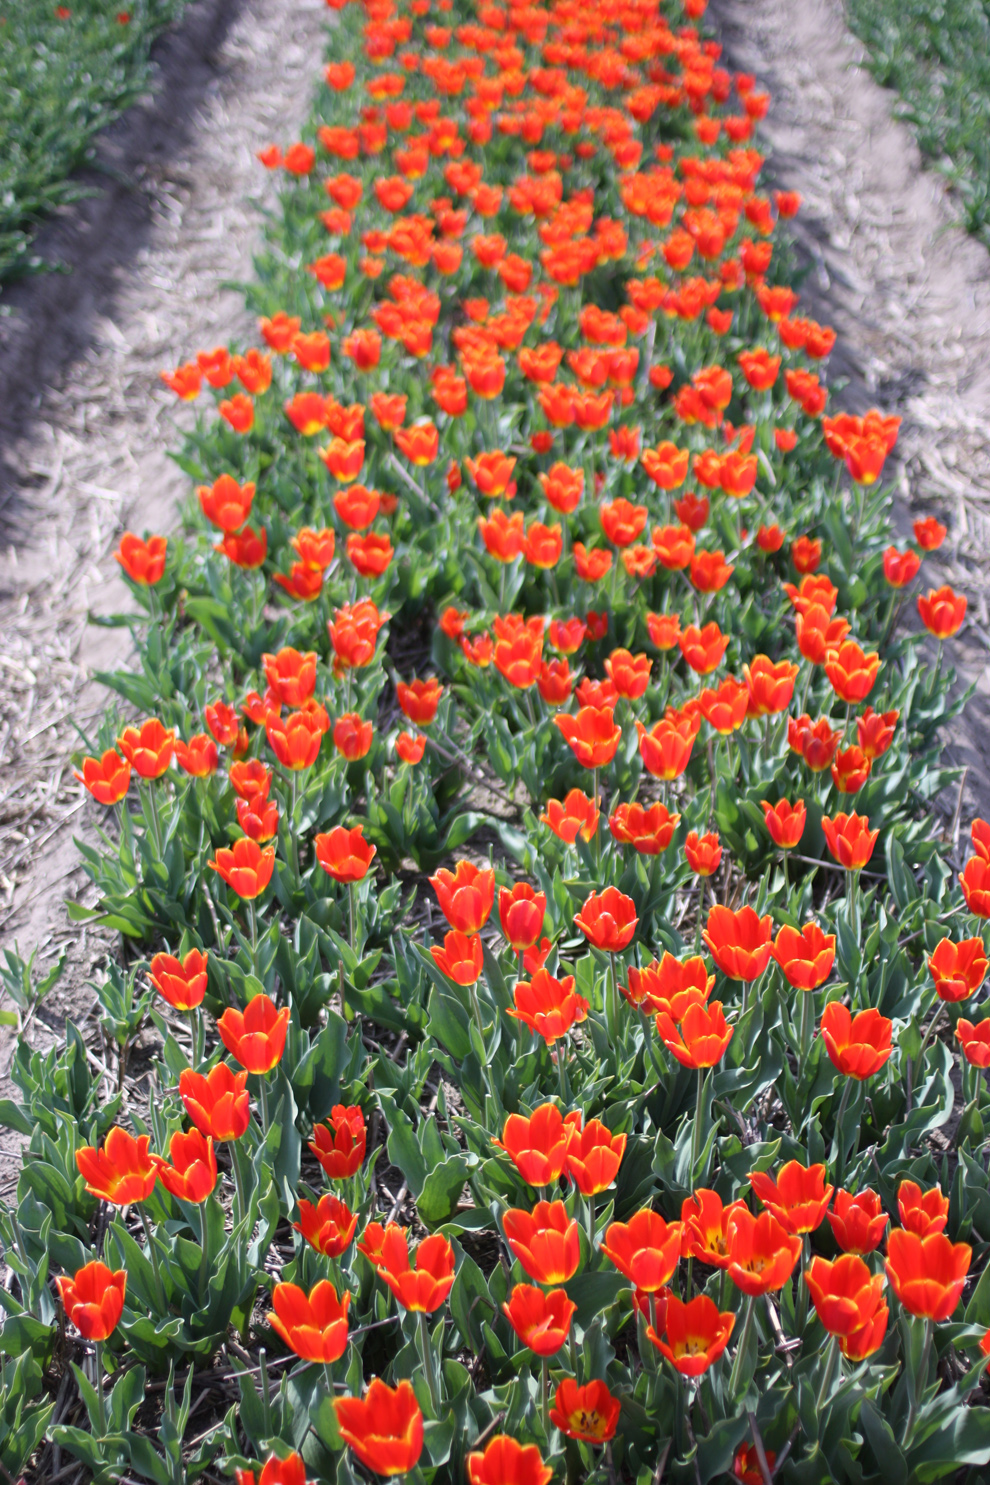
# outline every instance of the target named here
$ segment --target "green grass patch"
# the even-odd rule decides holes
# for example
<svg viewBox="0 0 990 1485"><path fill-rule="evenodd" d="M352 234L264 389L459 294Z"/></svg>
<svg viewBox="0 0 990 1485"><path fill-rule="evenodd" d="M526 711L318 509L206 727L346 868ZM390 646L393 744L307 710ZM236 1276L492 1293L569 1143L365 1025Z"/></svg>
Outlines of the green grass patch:
<svg viewBox="0 0 990 1485"><path fill-rule="evenodd" d="M896 89L903 101L897 112L914 127L923 154L948 177L958 194L966 227L990 244L990 3L986 0L845 0L850 24L869 49L871 73L884 85Z"/></svg>
<svg viewBox="0 0 990 1485"><path fill-rule="evenodd" d="M0 6L0 284L42 266L31 250L32 236L43 217L82 194L72 175L91 158L93 136L139 96L149 80L149 50L155 37L180 14L186 0L71 0L59 8L50 0L8 0Z"/></svg>

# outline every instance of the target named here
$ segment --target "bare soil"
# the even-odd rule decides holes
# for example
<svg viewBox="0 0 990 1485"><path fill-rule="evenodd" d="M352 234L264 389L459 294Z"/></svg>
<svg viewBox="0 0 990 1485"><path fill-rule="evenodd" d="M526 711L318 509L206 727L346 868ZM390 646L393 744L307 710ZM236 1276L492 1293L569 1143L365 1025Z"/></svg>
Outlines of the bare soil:
<svg viewBox="0 0 990 1485"><path fill-rule="evenodd" d="M87 895L73 834L92 838L104 815L72 779L70 755L94 729L108 699L92 672L126 664L131 644L126 630L93 627L88 616L125 611L132 605L112 554L123 528L169 532L188 482L166 455L178 445L184 413L158 374L212 345L258 339L239 294L220 285L249 277L260 224L259 201L271 203L275 184L254 155L268 141L292 142L304 120L324 46L328 12L321 0L193 0L182 23L157 48L158 80L153 92L100 140L99 195L69 209L43 232L40 251L71 269L20 284L0 301L0 786L0 949L18 944L25 957L40 944L38 964L46 969L63 947L69 951L67 972L32 1022L32 1041L44 1048L61 1038L65 1015L91 1021L95 1000L86 985L112 949L111 935L70 924L63 902ZM0 1192L8 1191L16 1175L18 1141L0 1137ZM0 1096L12 1096L7 1077L15 1037L4 1031L0 1035Z"/></svg>

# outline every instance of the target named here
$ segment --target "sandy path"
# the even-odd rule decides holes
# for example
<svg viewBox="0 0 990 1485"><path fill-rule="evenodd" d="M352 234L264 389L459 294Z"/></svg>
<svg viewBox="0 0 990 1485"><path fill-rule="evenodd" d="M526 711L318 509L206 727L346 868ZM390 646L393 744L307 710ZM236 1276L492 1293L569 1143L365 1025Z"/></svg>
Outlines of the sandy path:
<svg viewBox="0 0 990 1485"><path fill-rule="evenodd" d="M305 117L321 57L328 11L319 0L196 0L190 20L205 56L184 59L183 87L194 64L207 70L185 146L143 172L140 206L152 219L138 246L120 241L121 223L101 283L77 277L78 303L70 337L87 346L41 399L28 437L2 451L16 482L6 491L15 539L0 552L0 948L18 941L24 954L40 943L39 963L48 964L63 945L69 948L69 972L33 1023L32 1039L44 1047L60 1033L64 1014L91 1015L92 997L80 988L105 957L110 936L73 927L67 920L63 899L87 895L71 835L92 832L103 812L81 797L68 760L80 741L71 723L90 729L106 704L106 692L88 679L93 670L127 661L127 632L88 626L87 612L120 612L130 601L111 555L122 528L168 531L175 525L175 502L189 487L166 453L178 446L181 414L158 374L201 348L254 336L238 293L219 289L222 280L249 278L260 218L251 198L272 197L274 186L254 155L269 140L292 141ZM0 1082L8 1067L14 1039L6 1032L0 1042ZM14 1168L0 1145L0 1191L10 1186Z"/></svg>
<svg viewBox="0 0 990 1485"><path fill-rule="evenodd" d="M803 303L836 326L840 336L830 373L850 379L839 400L857 409L876 404L905 418L898 447L903 505L894 513L897 526L907 533L909 517L935 510L951 527L937 566L925 564L930 582L949 582L969 595L971 623L951 648L951 660L977 689L963 724L953 728L949 759L968 767L962 819L978 807L987 808L990 791L990 353L990 253L958 227L953 202L941 177L925 169L910 129L892 117L896 96L878 85L861 64L865 49L845 26L841 0L713 0L711 14L719 27L731 65L755 72L774 98L762 138L774 179L801 192L805 202L796 223L799 248L810 270L801 294Z"/></svg>

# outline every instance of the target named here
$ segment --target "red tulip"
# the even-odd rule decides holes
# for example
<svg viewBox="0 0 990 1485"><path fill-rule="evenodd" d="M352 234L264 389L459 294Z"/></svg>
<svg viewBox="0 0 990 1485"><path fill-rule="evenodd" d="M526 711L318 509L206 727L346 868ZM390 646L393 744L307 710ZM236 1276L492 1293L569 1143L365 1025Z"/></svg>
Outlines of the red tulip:
<svg viewBox="0 0 990 1485"><path fill-rule="evenodd" d="M112 1271L100 1261L93 1261L78 1269L72 1278L59 1276L56 1280L67 1317L84 1339L95 1342L104 1341L111 1335L120 1320L125 1296L127 1275L124 1270Z"/></svg>

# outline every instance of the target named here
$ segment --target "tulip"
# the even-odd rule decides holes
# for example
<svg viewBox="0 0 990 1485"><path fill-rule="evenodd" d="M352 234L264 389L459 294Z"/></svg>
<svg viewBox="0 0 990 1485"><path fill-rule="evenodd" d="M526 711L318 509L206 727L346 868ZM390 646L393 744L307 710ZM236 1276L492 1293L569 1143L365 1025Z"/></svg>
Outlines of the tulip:
<svg viewBox="0 0 990 1485"><path fill-rule="evenodd" d="M826 675L834 690L841 700L851 705L863 701L873 687L880 663L878 654L874 652L867 654L854 641L846 640L828 655L825 665Z"/></svg>
<svg viewBox="0 0 990 1485"><path fill-rule="evenodd" d="M222 474L211 486L199 486L196 492L202 512L208 521L226 533L236 532L249 518L256 487L252 481L241 486L232 475Z"/></svg>
<svg viewBox="0 0 990 1485"><path fill-rule="evenodd" d="M379 1276L388 1286L401 1306L412 1313L433 1313L444 1303L454 1283L454 1254L448 1239L441 1234L434 1234L423 1239L416 1248L414 1264L410 1258L407 1232L392 1222L383 1229L379 1223L371 1223L358 1247L375 1266Z"/></svg>
<svg viewBox="0 0 990 1485"><path fill-rule="evenodd" d="M840 793L853 794L863 787L871 772L872 760L867 757L859 747L855 746L838 752L831 768L831 775L836 788Z"/></svg>
<svg viewBox="0 0 990 1485"><path fill-rule="evenodd" d="M407 1473L417 1465L423 1449L423 1417L411 1383L403 1378L393 1390L377 1376L371 1381L363 1398L337 1398L334 1403L339 1433L361 1463L377 1474L393 1476Z"/></svg>
<svg viewBox="0 0 990 1485"><path fill-rule="evenodd" d="M622 497L601 506L599 513L602 530L607 540L617 547L624 547L630 545L640 536L645 527L648 513L646 506L634 504Z"/></svg>
<svg viewBox="0 0 990 1485"><path fill-rule="evenodd" d="M226 533L222 541L214 546L214 550L225 555L232 564L244 570L257 570L263 565L267 555L268 542L267 531L264 527L257 531L247 525L238 533Z"/></svg>
<svg viewBox="0 0 990 1485"><path fill-rule="evenodd" d="M613 710L608 707L602 708L582 707L576 715L560 714L553 719L578 761L585 768L596 769L611 762L614 757L622 735L620 727L614 723Z"/></svg>
<svg viewBox="0 0 990 1485"><path fill-rule="evenodd" d="M287 1006L279 1010L267 994L261 993L252 998L243 1012L231 1007L226 1009L217 1022L217 1029L224 1046L249 1073L259 1075L267 1074L279 1063L283 1055L291 1011Z"/></svg>
<svg viewBox="0 0 990 1485"><path fill-rule="evenodd" d="M729 1227L736 1211L744 1207L744 1203L737 1201L725 1206L717 1192L700 1187L693 1195L683 1200L681 1210L682 1238L682 1256L697 1258L701 1262L725 1270L730 1263L729 1242Z"/></svg>
<svg viewBox="0 0 990 1485"><path fill-rule="evenodd" d="M125 1295L127 1275L124 1270L112 1271L100 1261L93 1261L77 1269L72 1278L60 1276L56 1279L66 1316L84 1339L98 1343L107 1339L115 1329L121 1317Z"/></svg>
<svg viewBox="0 0 990 1485"><path fill-rule="evenodd" d="M426 739L422 735L416 736L408 732L403 731L398 734L395 741L395 750L400 760L411 766L417 765L422 759L425 753Z"/></svg>
<svg viewBox="0 0 990 1485"><path fill-rule="evenodd" d="M857 734L860 749L871 762L885 753L890 746L900 714L896 709L882 714L875 713L872 707L867 707L863 714L857 719Z"/></svg>
<svg viewBox="0 0 990 1485"><path fill-rule="evenodd" d="M334 723L333 738L336 749L348 762L355 762L365 757L370 750L373 738L374 728L372 722L363 720L358 713L345 713Z"/></svg>
<svg viewBox="0 0 990 1485"><path fill-rule="evenodd" d="M558 1288L546 1293L534 1286L518 1283L513 1289L508 1302L502 1304L502 1309L521 1342L538 1356L544 1359L556 1354L567 1341L573 1316L577 1307L569 1298L565 1290Z"/></svg>
<svg viewBox="0 0 990 1485"><path fill-rule="evenodd" d="M692 625L684 629L678 638L677 643L683 657L690 668L700 675L707 675L714 671L721 663L729 643L730 636L722 634L717 624L711 621L701 629Z"/></svg>
<svg viewBox="0 0 990 1485"><path fill-rule="evenodd" d="M807 766L814 772L821 772L830 767L842 736L841 732L833 732L826 718L822 718L813 724L806 713L796 720L791 718L788 723L788 744L791 750L801 754Z"/></svg>
<svg viewBox="0 0 990 1485"><path fill-rule="evenodd" d="M444 689L434 676L426 680L414 680L410 683L398 682L396 688L396 696L400 707L406 716L416 725L422 727L430 725L435 718L440 700Z"/></svg>
<svg viewBox="0 0 990 1485"><path fill-rule="evenodd" d="M495 879L493 870L480 868L465 860L456 863L454 872L442 869L429 879L436 892L441 910L452 928L464 934L477 934L487 921L494 903Z"/></svg>
<svg viewBox="0 0 990 1485"><path fill-rule="evenodd" d="M347 1291L339 1299L334 1284L322 1279L308 1294L295 1284L281 1283L275 1285L272 1296L273 1310L268 1313L268 1321L290 1349L304 1361L329 1365L338 1359L347 1348L348 1338L347 1312L351 1296Z"/></svg>
<svg viewBox="0 0 990 1485"><path fill-rule="evenodd" d="M638 921L635 904L632 899L610 885L601 894L591 891L580 911L574 918L574 922L592 945L600 950L612 953L622 952L632 940Z"/></svg>
<svg viewBox="0 0 990 1485"><path fill-rule="evenodd" d="M236 807L238 823L246 836L262 845L274 838L278 831L279 813L277 804L273 801L256 805L248 800L237 798Z"/></svg>
<svg viewBox="0 0 990 1485"><path fill-rule="evenodd" d="M848 1008L839 1001L832 1001L825 1007L821 1022L821 1033L832 1062L839 1072L860 1082L872 1076L887 1062L891 1054L892 1022L873 1007L861 1012L854 1017Z"/></svg>
<svg viewBox="0 0 990 1485"><path fill-rule="evenodd" d="M557 1388L549 1419L557 1429L568 1437L593 1444L605 1444L614 1437L621 1409L620 1401L609 1392L605 1383L597 1379L581 1387L574 1378L566 1377Z"/></svg>
<svg viewBox="0 0 990 1485"><path fill-rule="evenodd" d="M903 1227L921 1238L943 1232L947 1224L949 1212L949 1201L938 1186L923 1192L917 1184L910 1180L903 1180L900 1184L897 1195L899 1216Z"/></svg>
<svg viewBox="0 0 990 1485"><path fill-rule="evenodd" d="M244 900L252 901L263 893L268 886L274 869L275 851L273 846L263 848L250 839L238 839L232 849L224 848L217 850L215 858L207 863L211 868L219 873L230 889Z"/></svg>
<svg viewBox="0 0 990 1485"><path fill-rule="evenodd" d="M921 560L915 552L908 550L901 552L893 546L889 546L883 553L883 570L886 581L893 589L901 589L914 579L920 568Z"/></svg>
<svg viewBox="0 0 990 1485"><path fill-rule="evenodd" d="M658 802L647 809L637 803L618 805L609 819L609 827L614 838L620 843L631 845L640 854L657 855L668 849L681 816L670 814L664 804Z"/></svg>
<svg viewBox="0 0 990 1485"><path fill-rule="evenodd" d="M821 824L830 852L839 865L850 871L858 871L867 865L872 856L874 847L879 834L879 829L870 831L868 818L854 813L848 814L840 812L833 818L823 816Z"/></svg>
<svg viewBox="0 0 990 1485"><path fill-rule="evenodd" d="M959 882L967 906L974 915L980 917L990 917L990 862L980 856L974 856L968 860L959 878Z"/></svg>
<svg viewBox="0 0 990 1485"><path fill-rule="evenodd" d="M790 1233L769 1210L754 1216L745 1206L739 1206L733 1214L728 1226L728 1276L745 1295L753 1297L779 1290L787 1283L802 1251L802 1238Z"/></svg>
<svg viewBox="0 0 990 1485"><path fill-rule="evenodd" d="M697 551L690 561L690 582L697 591L707 594L719 591L726 585L734 570L734 566L725 562L723 551Z"/></svg>
<svg viewBox="0 0 990 1485"><path fill-rule="evenodd" d="M879 1195L871 1190L864 1190L855 1195L841 1189L836 1191L832 1209L825 1213L838 1245L844 1252L864 1256L877 1248L882 1239L889 1218L882 1207Z"/></svg>
<svg viewBox="0 0 990 1485"><path fill-rule="evenodd" d="M250 1119L249 1096L246 1087L248 1072L234 1073L227 1063L220 1062L204 1076L187 1067L180 1075L179 1086L180 1096L190 1118L201 1133L221 1142L238 1139L245 1133Z"/></svg>
<svg viewBox="0 0 990 1485"><path fill-rule="evenodd" d="M120 802L127 795L131 773L131 764L120 757L114 749L107 749L99 759L87 756L83 759L82 772L74 771L74 777L83 784L97 802L109 806Z"/></svg>
<svg viewBox="0 0 990 1485"><path fill-rule="evenodd" d="M672 1292L667 1298L665 1309L665 1324L660 1335L652 1325L647 1328L647 1336L680 1374L691 1377L700 1376L722 1355L730 1338L736 1317L732 1311L720 1313L714 1300L701 1293L685 1304Z"/></svg>
<svg viewBox="0 0 990 1485"><path fill-rule="evenodd" d="M511 1113L506 1120L501 1140L495 1139L491 1143L509 1154L524 1180L533 1187L547 1186L557 1181L567 1166L569 1144L574 1114L566 1122L555 1104L547 1102L538 1106L529 1117Z"/></svg>
<svg viewBox="0 0 990 1485"><path fill-rule="evenodd" d="M338 1104L333 1107L328 1123L315 1125L314 1138L309 1147L330 1180L342 1180L354 1175L363 1163L366 1151L367 1133L363 1112L358 1106L345 1106Z"/></svg>
<svg viewBox="0 0 990 1485"><path fill-rule="evenodd" d="M232 762L229 773L229 781L234 792L241 798L263 801L268 798L272 777L271 771L258 759Z"/></svg>
<svg viewBox="0 0 990 1485"><path fill-rule="evenodd" d="M956 1036L960 1043L964 1056L971 1065L981 1068L990 1067L990 1018L986 1018L975 1024L961 1017L956 1025Z"/></svg>
<svg viewBox="0 0 990 1485"><path fill-rule="evenodd" d="M614 1134L600 1120L592 1119L582 1127L580 1114L568 1115L568 1126L571 1132L567 1150L567 1174L584 1197L592 1197L607 1189L615 1179L625 1151L627 1140L626 1134Z"/></svg>
<svg viewBox="0 0 990 1485"><path fill-rule="evenodd" d="M539 1201L530 1213L513 1207L503 1214L503 1230L509 1247L529 1277L538 1284L549 1286L563 1284L574 1276L580 1263L580 1246L577 1220L569 1217L564 1202Z"/></svg>
<svg viewBox="0 0 990 1485"><path fill-rule="evenodd" d="M499 892L499 916L503 935L510 946L517 954L534 945L540 937L546 912L547 901L545 893L539 893L526 882L518 882L511 889L501 888Z"/></svg>
<svg viewBox="0 0 990 1485"><path fill-rule="evenodd" d="M483 965L483 946L478 934L467 934L458 930L452 930L446 934L443 946L431 946L430 951L440 971L455 983L465 986L474 985L482 973Z"/></svg>
<svg viewBox="0 0 990 1485"><path fill-rule="evenodd" d="M725 678L717 688L705 688L701 693L699 701L702 714L716 732L726 737L742 726L746 718L750 694L746 686L730 676Z"/></svg>
<svg viewBox="0 0 990 1485"><path fill-rule="evenodd" d="M153 718L142 723L140 728L127 727L117 740L118 747L132 768L144 779L153 780L160 778L167 771L173 755L175 736L174 730L165 728L159 719Z"/></svg>
<svg viewBox="0 0 990 1485"><path fill-rule="evenodd" d="M283 705L299 708L313 693L315 688L317 655L313 652L302 653L287 646L274 654L267 653L262 655L262 662L268 687Z"/></svg>
<svg viewBox="0 0 990 1485"><path fill-rule="evenodd" d="M349 829L339 825L329 832L317 834L314 839L315 856L320 865L332 879L341 884L349 884L363 880L369 870L377 849L374 845L364 840L364 825L358 825Z"/></svg>
<svg viewBox="0 0 990 1485"><path fill-rule="evenodd" d="M663 1042L681 1064L693 1069L701 1069L715 1066L721 1059L732 1037L734 1029L727 1025L721 1002L715 1001L706 1006L696 1003L688 1006L678 1027L666 1011L659 1011L656 1021L657 1032Z"/></svg>
<svg viewBox="0 0 990 1485"><path fill-rule="evenodd" d="M816 1254L805 1271L804 1278L820 1321L828 1333L844 1341L868 1331L871 1350L878 1350L886 1329L887 1307L883 1300L884 1280L882 1274L873 1274L861 1257L851 1254L844 1254L832 1263Z"/></svg>
<svg viewBox="0 0 990 1485"><path fill-rule="evenodd" d="M635 1213L628 1223L614 1222L607 1227L601 1242L601 1250L635 1288L649 1295L655 1294L667 1284L675 1271L680 1258L683 1228L680 1222L668 1222L648 1207Z"/></svg>
<svg viewBox="0 0 990 1485"><path fill-rule="evenodd" d="M598 828L599 812L595 802L588 798L581 790L571 789L563 801L550 799L547 803L546 812L539 818L553 833L568 844L573 844L579 833L586 842L593 838Z"/></svg>
<svg viewBox="0 0 990 1485"><path fill-rule="evenodd" d="M189 1011L200 1005L203 1001L207 985L207 954L199 950L191 948L182 960L165 953L156 954L151 961L149 969L149 978L156 989L169 1004L180 1011Z"/></svg>
<svg viewBox="0 0 990 1485"><path fill-rule="evenodd" d="M966 614L968 603L966 596L955 593L952 588L946 585L936 590L932 589L925 595L919 595L917 602L919 614L926 629L941 642L957 633L961 627Z"/></svg>
<svg viewBox="0 0 990 1485"><path fill-rule="evenodd" d="M971 838L976 855L986 861L990 862L990 822L977 818L971 824Z"/></svg>
<svg viewBox="0 0 990 1485"><path fill-rule="evenodd" d="M684 844L685 857L691 870L698 876L706 878L714 874L721 862L723 851L717 832L710 832L700 837L695 830L688 834Z"/></svg>
<svg viewBox="0 0 990 1485"><path fill-rule="evenodd" d="M837 936L824 934L816 923L810 922L799 930L785 924L779 930L771 953L790 985L802 991L814 991L828 978L834 962Z"/></svg>
<svg viewBox="0 0 990 1485"><path fill-rule="evenodd" d="M545 1464L536 1445L522 1445L508 1435L500 1434L492 1438L483 1451L473 1451L467 1457L467 1473L469 1485L546 1485L553 1473L552 1467Z"/></svg>
<svg viewBox="0 0 990 1485"><path fill-rule="evenodd" d="M149 1136L141 1135L136 1138L119 1126L114 1126L107 1134L102 1150L89 1146L81 1147L76 1153L75 1160L88 1192L93 1196L117 1206L126 1206L143 1201L150 1195L157 1181L158 1169L148 1152Z"/></svg>
<svg viewBox="0 0 990 1485"><path fill-rule="evenodd" d="M174 742L174 756L183 771L192 777L205 778L215 773L219 762L217 747L213 739L205 734L201 733L191 737L187 743L176 738Z"/></svg>
<svg viewBox="0 0 990 1485"><path fill-rule="evenodd" d="M704 1005L714 986L716 976L710 975L703 957L695 956L682 961L665 951L662 962L653 961L642 969L630 967L628 971L629 985L624 992L628 1001L646 1014L666 1012L674 1022L680 1022L691 1004Z"/></svg>
<svg viewBox="0 0 990 1485"><path fill-rule="evenodd" d="M889 1235L886 1271L897 1296L906 1311L913 1316L943 1323L953 1315L965 1285L972 1256L972 1248L966 1243L953 1243L942 1233L936 1232L924 1237L903 1228L894 1228Z"/></svg>
<svg viewBox="0 0 990 1485"><path fill-rule="evenodd" d="M591 583L600 581L611 569L613 562L613 554L605 549L597 548L586 548L582 542L575 542L572 548L577 575L583 581Z"/></svg>
<svg viewBox="0 0 990 1485"><path fill-rule="evenodd" d="M692 563L694 557L696 544L693 531L684 523L653 528L651 541L659 561L667 571L682 571ZM680 631L680 624L678 619L673 643Z"/></svg>
<svg viewBox="0 0 990 1485"><path fill-rule="evenodd" d="M196 1204L203 1202L215 1189L218 1176L213 1138L203 1135L197 1128L187 1133L177 1132L171 1136L169 1147L169 1164L160 1156L151 1156L163 1185L177 1199Z"/></svg>
<svg viewBox="0 0 990 1485"><path fill-rule="evenodd" d="M550 1046L569 1031L573 1025L585 1021L589 1007L588 1001L574 990L575 980L571 975L557 981L545 968L540 968L534 973L531 981L517 981L513 993L514 1005L508 1009L509 1016L526 1024Z"/></svg>
<svg viewBox="0 0 990 1485"><path fill-rule="evenodd" d="M743 1485L765 1485L765 1477L755 1444L747 1442L739 1446L733 1458L732 1473L735 1479ZM768 1469L773 1473L777 1456L774 1450L764 1450Z"/></svg>
<svg viewBox="0 0 990 1485"><path fill-rule="evenodd" d="M633 655L626 649L615 649L605 661L605 669L619 696L632 700L641 697L645 692L649 683L652 661L646 654Z"/></svg>
<svg viewBox="0 0 990 1485"><path fill-rule="evenodd" d="M792 699L798 667L791 662L783 661L775 664L763 655L758 655L751 664L742 666L749 693L749 705L748 714L755 717L778 714L788 707Z"/></svg>
<svg viewBox="0 0 990 1485"><path fill-rule="evenodd" d="M352 605L346 605L336 611L332 620L328 621L327 628L334 651L334 665L338 675L342 669L363 668L370 664L376 652L378 634L390 615L381 613L371 599L363 599Z"/></svg>
<svg viewBox="0 0 990 1485"><path fill-rule="evenodd" d="M357 1215L351 1212L344 1202L330 1193L321 1197L316 1207L305 1198L298 1198L299 1221L292 1225L314 1249L332 1259L340 1258L352 1243L357 1224Z"/></svg>
<svg viewBox="0 0 990 1485"><path fill-rule="evenodd" d="M821 1224L835 1187L825 1184L826 1167L821 1163L806 1167L796 1160L791 1160L781 1167L776 1180L766 1172L751 1172L749 1179L753 1190L762 1203L787 1232L798 1236L815 1231Z"/></svg>
<svg viewBox="0 0 990 1485"><path fill-rule="evenodd" d="M153 536L146 542L131 532L125 532L114 556L130 580L140 586L155 586L161 579L164 572L167 550L167 539L162 536Z"/></svg>
<svg viewBox="0 0 990 1485"><path fill-rule="evenodd" d="M639 740L639 749L645 767L651 775L667 781L680 776L689 762L696 733L687 719L674 721L663 718L648 731L640 721L636 723Z"/></svg>
<svg viewBox="0 0 990 1485"><path fill-rule="evenodd" d="M647 611L646 618L648 631L651 641L656 648L663 652L667 652L676 646L680 632L680 618L678 614L668 615L661 615Z"/></svg>
<svg viewBox="0 0 990 1485"><path fill-rule="evenodd" d="M710 909L703 937L717 965L729 978L746 982L756 980L766 967L772 953L772 921L769 913L761 919L748 904L735 912L723 905L715 904Z"/></svg>
<svg viewBox="0 0 990 1485"><path fill-rule="evenodd" d="M916 543L925 551L937 550L941 545L947 533L947 528L934 517L928 517L914 521L913 526L913 531Z"/></svg>

